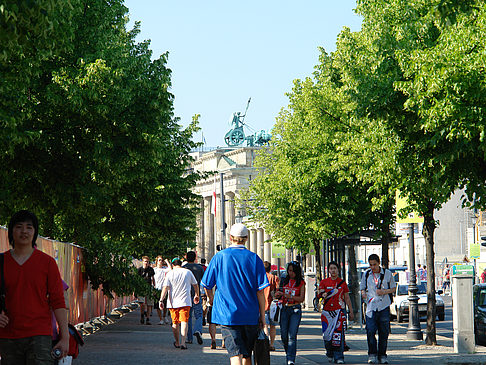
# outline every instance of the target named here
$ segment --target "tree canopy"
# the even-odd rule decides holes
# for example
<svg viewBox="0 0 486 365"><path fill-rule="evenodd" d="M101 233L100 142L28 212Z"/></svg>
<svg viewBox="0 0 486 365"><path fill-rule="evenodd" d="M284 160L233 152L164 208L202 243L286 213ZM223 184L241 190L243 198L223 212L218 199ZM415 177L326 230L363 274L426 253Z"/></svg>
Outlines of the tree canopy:
<svg viewBox="0 0 486 365"><path fill-rule="evenodd" d="M57 1L31 1L31 6L2 7L3 24L18 38L0 39L7 44L8 57L1 57L2 87L16 92L16 100L6 97L2 99L2 114L12 116L3 120L5 126L2 139L8 142L0 158L5 173L0 182L0 216L5 223L13 211L24 207L38 213L42 235L79 244L84 247L87 272L95 288L102 284L105 293L130 294L140 282L132 274L131 263L132 257L179 254L194 244L196 227L195 216L197 211L196 198L191 189L199 175L188 170L191 160L189 153L196 145L191 139L197 128L197 118L184 130L173 112L173 96L170 91L171 71L166 67L167 53L153 60L148 41L139 43L135 41L140 25L136 24L133 30L127 30L127 10L122 1L73 1L57 8ZM24 20L12 30L12 17ZM43 20L40 26L27 22L32 18ZM29 61L34 64L36 72L29 71ZM16 75L28 75L21 79L22 88ZM24 24L33 28L19 29ZM67 26L69 31L61 32Z"/></svg>
<svg viewBox="0 0 486 365"><path fill-rule="evenodd" d="M440 208L457 188L465 188L464 204L483 208L486 182L484 131L484 71L485 3L480 1L438 0L359 0L356 11L363 17L362 29L354 33L345 28L338 37L335 51L329 55L323 52L312 78L296 82L289 96L289 106L279 114L270 147L259 155L258 165L263 170L250 188L250 204L254 206L255 216L271 228L271 232L291 245L295 245L295 233L304 236L303 243L311 234L322 237L331 234L352 233L354 229L368 225L381 226L382 235L389 230L393 217L395 191L399 189L410 201L409 209L419 211L425 218L424 229L427 251L429 309L427 327L427 344L436 344L435 327L435 297L433 235L435 227L434 210Z"/></svg>

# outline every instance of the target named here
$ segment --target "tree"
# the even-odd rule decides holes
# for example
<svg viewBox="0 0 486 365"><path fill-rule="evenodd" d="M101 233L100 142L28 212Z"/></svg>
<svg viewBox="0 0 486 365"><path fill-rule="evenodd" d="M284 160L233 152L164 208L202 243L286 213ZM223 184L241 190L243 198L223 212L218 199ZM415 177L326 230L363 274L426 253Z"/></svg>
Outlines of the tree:
<svg viewBox="0 0 486 365"><path fill-rule="evenodd" d="M475 1L392 1L370 0L359 1L357 11L364 17L362 31L354 33L345 31L341 34L336 54L340 55L346 94L355 106L353 114L356 120L369 122L370 128L383 136L390 135L395 144L386 160L396 161L396 173L382 176L391 180L412 202L411 208L423 214L425 219L424 232L427 248L427 264L429 268L428 297L427 344L436 344L435 325L435 287L433 239L435 224L433 212L449 199L452 192L459 187L466 187L468 198L472 197L470 192L484 192L484 155L474 150L480 141L481 130L476 119L480 111L477 97L480 86L475 89L471 86L481 79L478 73L480 66L471 65L469 55L475 51L474 47L463 49L465 40L482 28L481 16L483 5ZM461 68L453 61L456 56L463 60ZM478 71L470 73L465 71L471 66ZM477 38L471 43L480 45ZM476 62L482 57L478 51ZM456 42L450 43L455 36ZM472 99L467 95L476 95Z"/></svg>
<svg viewBox="0 0 486 365"><path fill-rule="evenodd" d="M29 133L31 138L10 144L10 151L0 157L2 164L9 167L9 173L0 183L0 191L5 192L0 207L0 215L5 221L16 208L27 207L38 213L41 224L41 234L65 241L73 241L85 247L85 264L93 286L103 285L104 293L130 294L137 285L138 280L131 268L132 258L147 254L153 256L157 254L174 255L182 253L188 245L193 245L195 237L196 196L190 190L200 175L188 171L191 160L188 152L197 145L190 139L197 128L197 117L187 129L182 129L173 113L173 96L170 92L170 70L166 67L167 53L152 61L148 42L135 43L139 25L126 32L127 10L122 1L95 1L74 3L71 15L74 36L68 39L72 48L60 49L40 62L38 76L29 79L30 97L27 102L29 113L16 119L12 133Z"/></svg>

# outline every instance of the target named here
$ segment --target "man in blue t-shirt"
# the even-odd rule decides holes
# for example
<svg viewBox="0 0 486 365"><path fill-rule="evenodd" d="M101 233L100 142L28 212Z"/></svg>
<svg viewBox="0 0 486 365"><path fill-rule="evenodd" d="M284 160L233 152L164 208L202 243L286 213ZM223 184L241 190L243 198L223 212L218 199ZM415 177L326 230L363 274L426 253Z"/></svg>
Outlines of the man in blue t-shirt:
<svg viewBox="0 0 486 365"><path fill-rule="evenodd" d="M248 229L241 223L234 224L230 231L231 246L215 255L210 262L201 281L201 286L205 288L209 303L213 306L211 322L222 325L222 334L224 342L230 357L231 364L251 364L251 357L259 326L265 324L265 299L263 291L269 284L262 260L254 253L246 249L245 244L248 237ZM215 293L211 290L215 285L217 289Z"/></svg>

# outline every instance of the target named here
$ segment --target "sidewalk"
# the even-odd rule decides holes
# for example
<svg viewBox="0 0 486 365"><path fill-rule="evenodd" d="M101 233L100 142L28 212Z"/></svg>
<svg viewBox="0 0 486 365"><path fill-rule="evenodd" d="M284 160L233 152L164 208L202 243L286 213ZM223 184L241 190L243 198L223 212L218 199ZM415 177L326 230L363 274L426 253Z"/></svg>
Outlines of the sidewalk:
<svg viewBox="0 0 486 365"><path fill-rule="evenodd" d="M188 346L188 350L181 350L173 347L173 338L171 329L169 325L139 325L139 309L124 316L118 321L87 337L78 357L72 364L81 365L143 364L147 365L162 364L181 364L197 363L197 365L220 364L229 364L229 360L226 350L221 348L221 337L218 329L217 341L218 347L215 351L210 349L210 337L206 326L203 333L204 345L198 345L196 341ZM406 340L406 326L402 326L392 323L392 333L389 339L388 356L391 364L415 364L419 363L436 364L486 364L486 347L476 346L477 353L472 355L453 354L452 339L438 335L439 346L424 346L423 342ZM298 348L296 364L328 364L323 347L319 312L304 311L303 317L298 336ZM346 339L351 350L345 353L345 360L347 364L365 364L367 360L367 352L366 333L358 327L349 329ZM276 352L271 352L271 364L286 365L285 354L277 331ZM151 321L157 323L155 312Z"/></svg>

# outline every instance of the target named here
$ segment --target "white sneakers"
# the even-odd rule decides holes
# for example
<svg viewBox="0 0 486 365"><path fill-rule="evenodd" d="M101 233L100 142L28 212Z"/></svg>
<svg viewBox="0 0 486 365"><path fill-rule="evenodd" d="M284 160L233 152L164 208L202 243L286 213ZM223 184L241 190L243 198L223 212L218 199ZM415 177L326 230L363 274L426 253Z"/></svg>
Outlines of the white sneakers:
<svg viewBox="0 0 486 365"><path fill-rule="evenodd" d="M377 362L377 356L375 355L369 355L368 360L368 364L376 364Z"/></svg>

